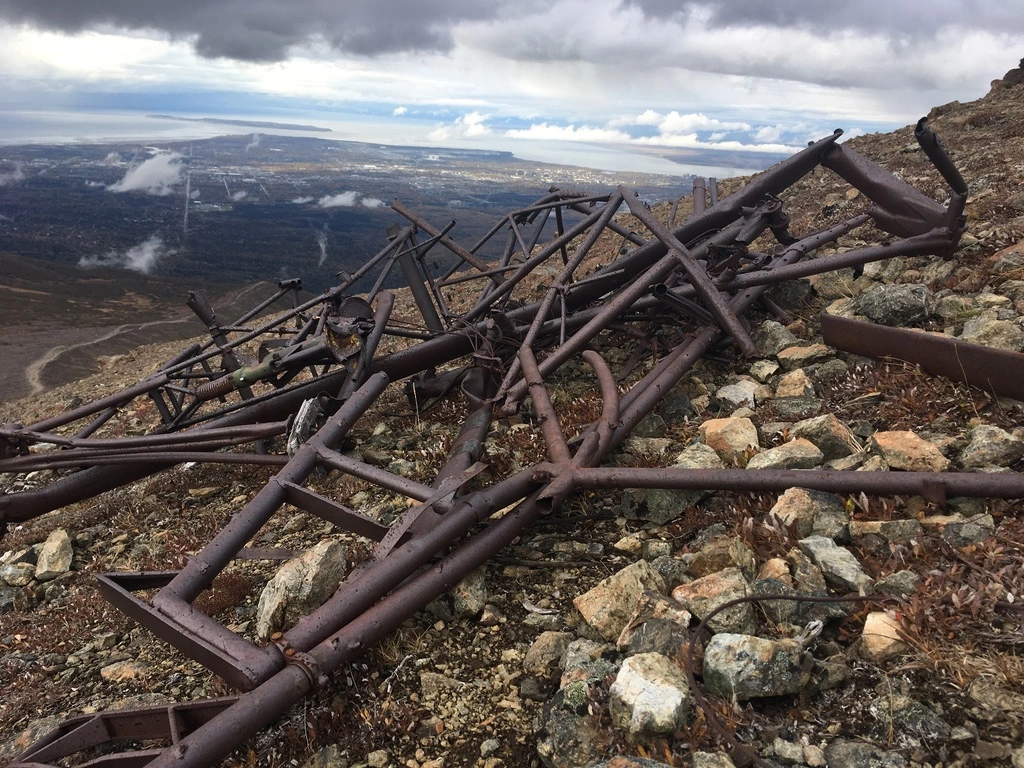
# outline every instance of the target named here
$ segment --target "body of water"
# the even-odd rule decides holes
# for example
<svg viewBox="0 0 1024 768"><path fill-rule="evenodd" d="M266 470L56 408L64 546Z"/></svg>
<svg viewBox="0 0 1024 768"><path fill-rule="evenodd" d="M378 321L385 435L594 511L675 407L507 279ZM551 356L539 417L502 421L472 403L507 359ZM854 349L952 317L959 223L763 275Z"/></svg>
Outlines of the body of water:
<svg viewBox="0 0 1024 768"><path fill-rule="evenodd" d="M144 143L209 138L222 135L256 133L413 146L445 146L468 149L508 151L526 161L576 166L608 171L637 172L682 176L691 175L725 178L749 174L760 169L723 166L680 164L667 159L633 151L627 146L620 147L573 142L513 139L495 135L477 141L455 140L444 142L431 142L424 139L433 126L383 123L357 120L341 122L304 116L288 121L332 129L330 133L282 129L255 129L242 126L153 118L137 112L73 112L8 111L0 123L0 145L140 142ZM245 120L269 120L264 116L237 116Z"/></svg>

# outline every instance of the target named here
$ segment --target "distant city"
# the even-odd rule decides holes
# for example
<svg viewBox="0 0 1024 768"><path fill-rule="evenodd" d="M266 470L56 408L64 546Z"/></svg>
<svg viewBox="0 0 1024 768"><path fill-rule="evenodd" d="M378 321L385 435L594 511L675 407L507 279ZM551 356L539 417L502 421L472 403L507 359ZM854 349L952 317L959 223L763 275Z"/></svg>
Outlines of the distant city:
<svg viewBox="0 0 1024 768"><path fill-rule="evenodd" d="M546 193L552 184L589 191L607 191L625 182L651 202L675 198L690 192L692 177L606 171L523 161L510 152L397 146L258 133L147 144L120 142L114 143L11 145L0 149L0 250L78 270L115 269L225 284L298 275L311 290L333 285L338 271L355 269L386 243L385 230L399 218L387 205L395 197L441 227L456 219L453 237L471 244L502 214L526 205Z"/></svg>

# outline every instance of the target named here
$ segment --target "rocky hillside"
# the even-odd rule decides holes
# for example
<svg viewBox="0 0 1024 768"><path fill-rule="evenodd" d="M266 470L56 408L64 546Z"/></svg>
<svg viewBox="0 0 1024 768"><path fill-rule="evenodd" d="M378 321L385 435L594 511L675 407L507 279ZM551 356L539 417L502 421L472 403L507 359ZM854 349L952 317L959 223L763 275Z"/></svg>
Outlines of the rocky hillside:
<svg viewBox="0 0 1024 768"><path fill-rule="evenodd" d="M1024 525L1019 502L951 498L944 507L920 497L841 496L793 488L781 494L647 491L579 493L446 597L436 601L225 764L234 766L585 767L774 765L819 768L1024 766ZM789 325L764 319L754 336L765 357L751 364L704 359L613 459L623 466L1021 471L1024 467L1024 405L926 374L907 364L857 358L822 345L816 318L821 309L892 325L911 325L1010 350L1024 351L1024 71L1013 70L980 101L936 107L929 119L969 184L968 231L952 260L901 258L807 281L776 299L794 315ZM9 758L66 714L226 695L227 686L104 603L92 581L93 573L178 568L258 490L271 471L203 466L177 469L22 525L0 541L0 757ZM363 458L415 476L436 470L453 435L450 403L416 414L394 387L352 433ZM241 633L258 634L268 618L260 593L298 566L241 560L204 595L201 608ZM125 385L179 349L165 344L106 361L102 374L6 407L4 417L26 421ZM819 169L785 193L793 231L819 230L862 204L833 174ZM254 543L345 567L366 553L317 519L295 514ZM852 139L850 145L942 202L947 189L920 152L910 129ZM527 422L497 422L486 444L487 460L503 469L528 466L543 456L543 443ZM389 521L406 501L332 474L317 489ZM554 395L566 432L594 417L592 405L570 375ZM594 255L608 259L620 244L608 241Z"/></svg>

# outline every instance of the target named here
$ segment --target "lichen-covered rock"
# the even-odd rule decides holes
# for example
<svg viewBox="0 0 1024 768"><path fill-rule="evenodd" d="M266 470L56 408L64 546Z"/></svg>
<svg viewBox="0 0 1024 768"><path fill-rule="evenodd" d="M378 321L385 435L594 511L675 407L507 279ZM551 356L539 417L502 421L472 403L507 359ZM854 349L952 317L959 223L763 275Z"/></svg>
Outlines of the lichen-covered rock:
<svg viewBox="0 0 1024 768"><path fill-rule="evenodd" d="M801 604L795 601L776 599L758 601L758 607L770 621L777 625L792 625L798 622L798 614ZM767 596L776 597L784 595L797 597L799 593L789 584L784 581L773 578L758 578L751 583L751 594L757 596Z"/></svg>
<svg viewBox="0 0 1024 768"><path fill-rule="evenodd" d="M914 571L902 570L880 578L876 581L874 591L879 594L890 595L896 597L907 597L916 591L920 583L920 577Z"/></svg>
<svg viewBox="0 0 1024 768"><path fill-rule="evenodd" d="M484 610L488 597L485 568L478 568L462 579L453 589L451 593L453 612L456 617L464 617L477 616Z"/></svg>
<svg viewBox="0 0 1024 768"><path fill-rule="evenodd" d="M73 548L71 539L67 531L61 527L50 533L39 552L35 570L35 579L41 582L51 580L71 570L73 555Z"/></svg>
<svg viewBox="0 0 1024 768"><path fill-rule="evenodd" d="M876 719L875 735L885 739L890 733L895 735L897 744L904 747L919 747L923 744L939 743L950 736L951 726L925 705L905 695L883 695L871 703L869 710Z"/></svg>
<svg viewBox="0 0 1024 768"><path fill-rule="evenodd" d="M876 544L896 543L905 544L919 537L922 529L919 521L915 519L898 519L879 521L850 521L848 528L851 540L870 549L877 548Z"/></svg>
<svg viewBox="0 0 1024 768"><path fill-rule="evenodd" d="M783 524L794 527L797 535L801 537L816 535L835 539L843 535L849 520L849 515L843 502L838 496L820 491L795 487L786 490L771 509L769 514L779 519Z"/></svg>
<svg viewBox="0 0 1024 768"><path fill-rule="evenodd" d="M605 579L590 590L574 600L574 604L586 622L610 642L615 642L634 613L644 591L650 589L660 592L665 590L664 580L646 561L640 560Z"/></svg>
<svg viewBox="0 0 1024 768"><path fill-rule="evenodd" d="M794 587L799 594L816 597L828 596L828 588L822 571L811 559L798 548L793 548L787 554L785 559L790 568ZM798 614L801 621L819 620L824 621L834 618L844 618L852 604L832 603L801 603Z"/></svg>
<svg viewBox="0 0 1024 768"><path fill-rule="evenodd" d="M859 592L869 589L874 582L863 569L856 557L848 550L839 546L830 538L819 536L812 536L798 541L800 549L812 559L820 568L827 583L838 589L849 592Z"/></svg>
<svg viewBox="0 0 1024 768"><path fill-rule="evenodd" d="M789 347L777 353L776 358L784 371L790 371L817 362L825 360L834 354L834 350L823 344L813 344L809 345L799 345Z"/></svg>
<svg viewBox="0 0 1024 768"><path fill-rule="evenodd" d="M797 438L780 446L758 453L747 462L747 469L811 469L820 465L824 457L822 451L809 441L801 438Z"/></svg>
<svg viewBox="0 0 1024 768"><path fill-rule="evenodd" d="M734 383L723 386L716 391L715 395L718 400L733 407L745 406L753 409L757 404L758 399L763 399L763 385L748 379L742 379Z"/></svg>
<svg viewBox="0 0 1024 768"><path fill-rule="evenodd" d="M573 638L572 634L564 632L547 631L540 634L533 643L527 653L523 661L524 671L529 675L539 678L553 677L558 667L559 662Z"/></svg>
<svg viewBox="0 0 1024 768"><path fill-rule="evenodd" d="M986 312L965 322L960 338L965 341L999 349L1017 352L1024 351L1024 332L1021 328L1019 322L1000 318L991 313Z"/></svg>
<svg viewBox="0 0 1024 768"><path fill-rule="evenodd" d="M859 442L849 427L832 414L825 414L797 422L790 430L790 434L794 437L807 439L819 448L822 452L825 460L829 461L849 456L861 450Z"/></svg>
<svg viewBox="0 0 1024 768"><path fill-rule="evenodd" d="M961 464L965 467L985 467L989 466L1006 467L1020 460L1024 455L1024 440L1020 440L1001 428L989 425L980 425L972 429L968 435L969 442L960 455Z"/></svg>
<svg viewBox="0 0 1024 768"><path fill-rule="evenodd" d="M699 751L693 754L692 763L692 768L735 768L735 764L725 753L719 752L712 753Z"/></svg>
<svg viewBox="0 0 1024 768"><path fill-rule="evenodd" d="M144 662L133 660L125 660L112 663L101 668L99 672L101 678L106 681L115 683L126 682L136 680L148 674L152 668Z"/></svg>
<svg viewBox="0 0 1024 768"><path fill-rule="evenodd" d="M803 420L814 417L820 413L825 402L820 398L804 396L798 397L778 397L772 400L772 407L777 417L787 421Z"/></svg>
<svg viewBox="0 0 1024 768"><path fill-rule="evenodd" d="M626 756L620 755L589 766L589 768L671 768L671 766L659 761L648 758L632 756Z"/></svg>
<svg viewBox="0 0 1024 768"><path fill-rule="evenodd" d="M624 492L622 504L624 516L630 519L638 519L662 525L676 518L688 507L697 503L708 494L704 491L694 490L647 489ZM694 443L678 454L672 466L677 468L700 469L719 469L724 467L722 459L714 449L703 443Z"/></svg>
<svg viewBox="0 0 1024 768"><path fill-rule="evenodd" d="M545 707L538 719L538 735L537 752L546 768L585 768L601 758L611 734L607 728L602 726L597 715L589 714L586 709L586 687L580 696L575 688L571 690L560 689Z"/></svg>
<svg viewBox="0 0 1024 768"><path fill-rule="evenodd" d="M875 433L870 440L870 449L884 459L890 468L909 471L942 472L949 468L950 463L937 446L910 431L885 431Z"/></svg>
<svg viewBox="0 0 1024 768"><path fill-rule="evenodd" d="M19 563L10 563L0 566L0 580L10 586L19 588L28 585L35 578L36 567L30 563L23 562Z"/></svg>
<svg viewBox="0 0 1024 768"><path fill-rule="evenodd" d="M739 568L747 578L752 577L756 562L756 558L753 552L740 538L733 536L715 538L698 550L691 559L687 567L687 573L693 577L698 578L729 568Z"/></svg>
<svg viewBox="0 0 1024 768"><path fill-rule="evenodd" d="M679 586L673 590L672 597L698 618L702 619L720 606L728 602L748 595L748 584L740 568L727 568ZM708 625L714 632L748 633L753 631L754 625L753 609L750 603L741 603L721 611L709 620Z"/></svg>
<svg viewBox="0 0 1024 768"><path fill-rule="evenodd" d="M626 653L632 655L647 653L658 653L680 665L684 664L690 640L687 624L668 618L652 618L643 622L630 633Z"/></svg>
<svg viewBox="0 0 1024 768"><path fill-rule="evenodd" d="M814 383L804 369L800 368L789 372L781 376L774 393L776 397L811 397L816 395L816 389Z"/></svg>
<svg viewBox="0 0 1024 768"><path fill-rule="evenodd" d="M855 303L856 312L879 324L897 327L911 325L927 319L935 310L935 295L924 285L907 283L887 286L880 286L859 296Z"/></svg>
<svg viewBox="0 0 1024 768"><path fill-rule="evenodd" d="M685 675L679 667L668 658L658 653L643 653L626 658L610 690L610 707L613 720L618 727L626 729L631 737L671 733L683 725L690 696L689 686Z"/></svg>
<svg viewBox="0 0 1024 768"><path fill-rule="evenodd" d="M559 667L566 673L597 661L614 652L614 648L611 644L599 642L585 638L579 638L570 642L559 660ZM566 681L564 679L559 685L564 685Z"/></svg>
<svg viewBox="0 0 1024 768"><path fill-rule="evenodd" d="M756 428L749 418L710 419L701 424L700 433L704 443L715 451L727 465L745 467L749 455L753 454L759 448L759 440Z"/></svg>
<svg viewBox="0 0 1024 768"><path fill-rule="evenodd" d="M798 343L797 337L783 325L773 320L765 320L753 333L752 337L760 352L767 357L774 356L783 350Z"/></svg>
<svg viewBox="0 0 1024 768"><path fill-rule="evenodd" d="M711 638L705 650L703 665L703 680L708 690L727 699L745 700L796 693L809 683L813 664L813 657L798 643L792 640L770 640L744 634L720 633Z"/></svg>
<svg viewBox="0 0 1024 768"><path fill-rule="evenodd" d="M336 540L328 539L322 541L310 550L284 564L267 584L261 594L257 610L257 635L264 639L268 638L272 633L293 623L303 615L310 613L325 602L338 587L345 571L345 555L343 546Z"/></svg>
<svg viewBox="0 0 1024 768"><path fill-rule="evenodd" d="M827 768L907 768L906 758L897 751L885 751L869 743L836 740L824 749Z"/></svg>
<svg viewBox="0 0 1024 768"><path fill-rule="evenodd" d="M995 533L995 521L992 515L987 513L972 516L969 518L950 521L942 527L941 536L944 541L957 547L963 547L981 541Z"/></svg>

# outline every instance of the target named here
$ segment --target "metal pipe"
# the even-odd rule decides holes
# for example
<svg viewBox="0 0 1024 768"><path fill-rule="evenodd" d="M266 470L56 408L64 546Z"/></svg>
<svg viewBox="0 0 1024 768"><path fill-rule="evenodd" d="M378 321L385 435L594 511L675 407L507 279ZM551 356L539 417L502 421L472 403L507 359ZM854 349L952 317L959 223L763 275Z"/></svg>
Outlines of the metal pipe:
<svg viewBox="0 0 1024 768"><path fill-rule="evenodd" d="M169 594L187 602L194 600L210 580L210 574L219 573L235 555L259 530L284 500L284 493L280 482L295 482L305 478L316 466L319 447L331 443L336 443L377 399L390 382L386 374L375 374L346 401L339 410L317 434L301 447L284 472L277 476L276 482L268 483L246 506L244 512L234 516L214 539L196 555L190 559L188 563L163 590L154 597L153 603L158 607L162 595Z"/></svg>
<svg viewBox="0 0 1024 768"><path fill-rule="evenodd" d="M886 472L819 470L768 470L603 467L575 470L574 486L585 489L636 488L776 492L796 487L835 493L865 493L871 495L926 495L940 488L947 497L982 497L1008 499L1024 498L1024 475L1019 473L919 472Z"/></svg>
<svg viewBox="0 0 1024 768"><path fill-rule="evenodd" d="M732 338L744 356L755 357L761 354L747 332L733 313L705 270L696 261L685 245L676 238L639 200L628 188L620 187L619 191L623 196L632 214L637 218L660 240L670 249L669 253L677 259L690 279L690 283L707 304L721 326Z"/></svg>

